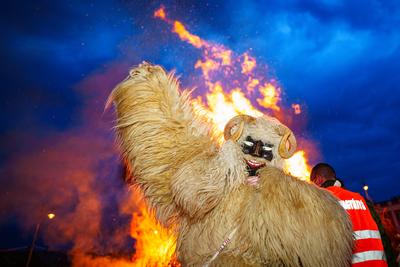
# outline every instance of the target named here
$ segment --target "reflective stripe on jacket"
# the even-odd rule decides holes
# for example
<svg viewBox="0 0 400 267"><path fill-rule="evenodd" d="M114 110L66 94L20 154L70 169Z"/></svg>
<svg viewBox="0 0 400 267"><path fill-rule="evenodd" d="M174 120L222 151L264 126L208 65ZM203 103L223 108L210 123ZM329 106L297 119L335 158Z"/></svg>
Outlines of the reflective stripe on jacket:
<svg viewBox="0 0 400 267"><path fill-rule="evenodd" d="M355 242L355 247L353 251L352 262L352 267L387 267L382 243L378 228L370 213L367 205L363 197L358 194L336 186L332 186L326 188L338 198L340 203L349 215L353 225L353 235Z"/></svg>

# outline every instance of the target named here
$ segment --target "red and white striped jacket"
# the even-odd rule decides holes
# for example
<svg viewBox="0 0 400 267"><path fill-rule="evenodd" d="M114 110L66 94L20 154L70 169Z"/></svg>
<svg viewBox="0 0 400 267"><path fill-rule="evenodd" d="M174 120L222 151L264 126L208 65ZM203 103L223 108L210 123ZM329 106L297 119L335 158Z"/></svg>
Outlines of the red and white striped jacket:
<svg viewBox="0 0 400 267"><path fill-rule="evenodd" d="M388 266L386 261L383 246L378 228L372 217L364 198L360 195L337 186L331 186L326 188L338 198L340 203L349 215L353 225L353 234L355 241L355 246L353 250L352 261L352 267L386 267Z"/></svg>

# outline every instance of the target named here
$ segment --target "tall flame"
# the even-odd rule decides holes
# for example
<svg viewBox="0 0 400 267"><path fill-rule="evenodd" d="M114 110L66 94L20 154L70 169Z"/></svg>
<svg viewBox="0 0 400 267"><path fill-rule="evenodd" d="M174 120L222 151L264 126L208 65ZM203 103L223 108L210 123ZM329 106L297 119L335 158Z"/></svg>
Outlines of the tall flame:
<svg viewBox="0 0 400 267"><path fill-rule="evenodd" d="M234 116L240 114L246 114L256 117L261 116L265 113L276 115L285 110L281 105L281 89L275 79L269 79L265 76L267 67L257 63L256 59L247 52L239 56L231 50L220 44L209 42L194 34L190 33L182 22L169 19L164 7L162 6L152 14L156 18L166 22L172 27L171 31L177 34L180 39L200 50L202 57L195 62L194 69L201 71L201 86L207 89L206 93L197 97L193 102L193 107L196 112L200 112L208 118L215 126L215 134L222 142L224 125ZM169 266L178 264L174 258L175 240L173 232L156 223L154 218L143 205L140 209L140 213L134 214L131 229L131 234L137 241L134 261L137 266ZM285 171L302 180L308 180L310 169L304 149L300 150L285 162ZM294 103L292 107L296 115L301 113L300 105Z"/></svg>
<svg viewBox="0 0 400 267"><path fill-rule="evenodd" d="M176 33L182 41L185 41L202 52L202 58L196 61L194 68L200 70L202 75L201 78L204 86L208 89L204 96L198 96L193 103L194 109L198 112L202 112L215 126L215 134L219 136L219 140L223 141L222 134L225 124L234 116L240 114L246 114L257 117L261 116L265 113L272 113L283 112L281 105L281 89L278 85L275 79L267 79L265 76L265 66L258 65L256 59L247 52L240 55L235 54L233 51L220 44L217 44L204 40L200 37L189 32L181 22L170 20L167 16L165 9L162 5L159 9L154 12L154 17L164 21L172 26L172 32ZM300 150L290 159L285 163L285 170L293 175L307 181L310 169L304 150ZM299 104L291 104L295 114L298 115L301 111ZM252 103L258 103L255 107Z"/></svg>
<svg viewBox="0 0 400 267"><path fill-rule="evenodd" d="M259 108L280 111L279 105L281 91L274 80L268 80L264 77L265 71L262 69L257 69L257 60L246 52L241 55L237 55L231 50L222 45L209 42L189 32L181 22L168 19L164 7L160 7L154 14L154 17L163 20L172 26L172 31L178 35L181 40L186 42L198 49L202 50L202 58L196 61L194 68L200 70L203 84L208 90L204 97L200 96L194 103L196 110L206 110L204 112L215 125L218 132L217 134L221 134L226 123L234 116L240 114L248 114L254 116L262 116L263 113L251 104L250 95L257 97L257 101Z"/></svg>

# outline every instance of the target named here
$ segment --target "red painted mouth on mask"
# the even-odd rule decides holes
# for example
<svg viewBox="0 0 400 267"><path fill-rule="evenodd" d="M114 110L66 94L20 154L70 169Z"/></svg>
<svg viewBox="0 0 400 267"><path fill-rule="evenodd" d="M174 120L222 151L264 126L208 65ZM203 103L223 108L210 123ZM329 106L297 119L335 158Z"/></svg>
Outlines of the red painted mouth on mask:
<svg viewBox="0 0 400 267"><path fill-rule="evenodd" d="M261 163L254 160L245 160L248 166L253 169L258 169L266 165L264 164L266 163Z"/></svg>

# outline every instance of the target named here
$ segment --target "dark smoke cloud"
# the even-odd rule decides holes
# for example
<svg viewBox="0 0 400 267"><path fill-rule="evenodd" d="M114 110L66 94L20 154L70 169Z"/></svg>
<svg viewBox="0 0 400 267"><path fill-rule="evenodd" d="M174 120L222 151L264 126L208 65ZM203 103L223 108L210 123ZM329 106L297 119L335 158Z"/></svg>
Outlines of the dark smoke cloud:
<svg viewBox="0 0 400 267"><path fill-rule="evenodd" d="M9 133L14 143L8 144L9 152L14 147L20 147L7 158L7 166L1 171L2 179L2 192L0 196L1 224L14 216L25 231L32 231L32 226L41 223L40 236L42 236L46 245L54 249L65 249L70 248L77 266L81 266L80 262L101 261L101 258L89 257L83 253L89 252L99 254L133 252L133 240L129 238L129 224L132 213L136 208L132 193L123 181L123 170L114 141L111 116L103 115L105 100L119 77L125 73L127 68L126 64L115 64L107 67L104 71L93 74L76 86L77 93L82 96L83 104L79 126L59 132L53 130L41 135L37 132ZM51 221L46 218L49 212L55 213L56 217Z"/></svg>

